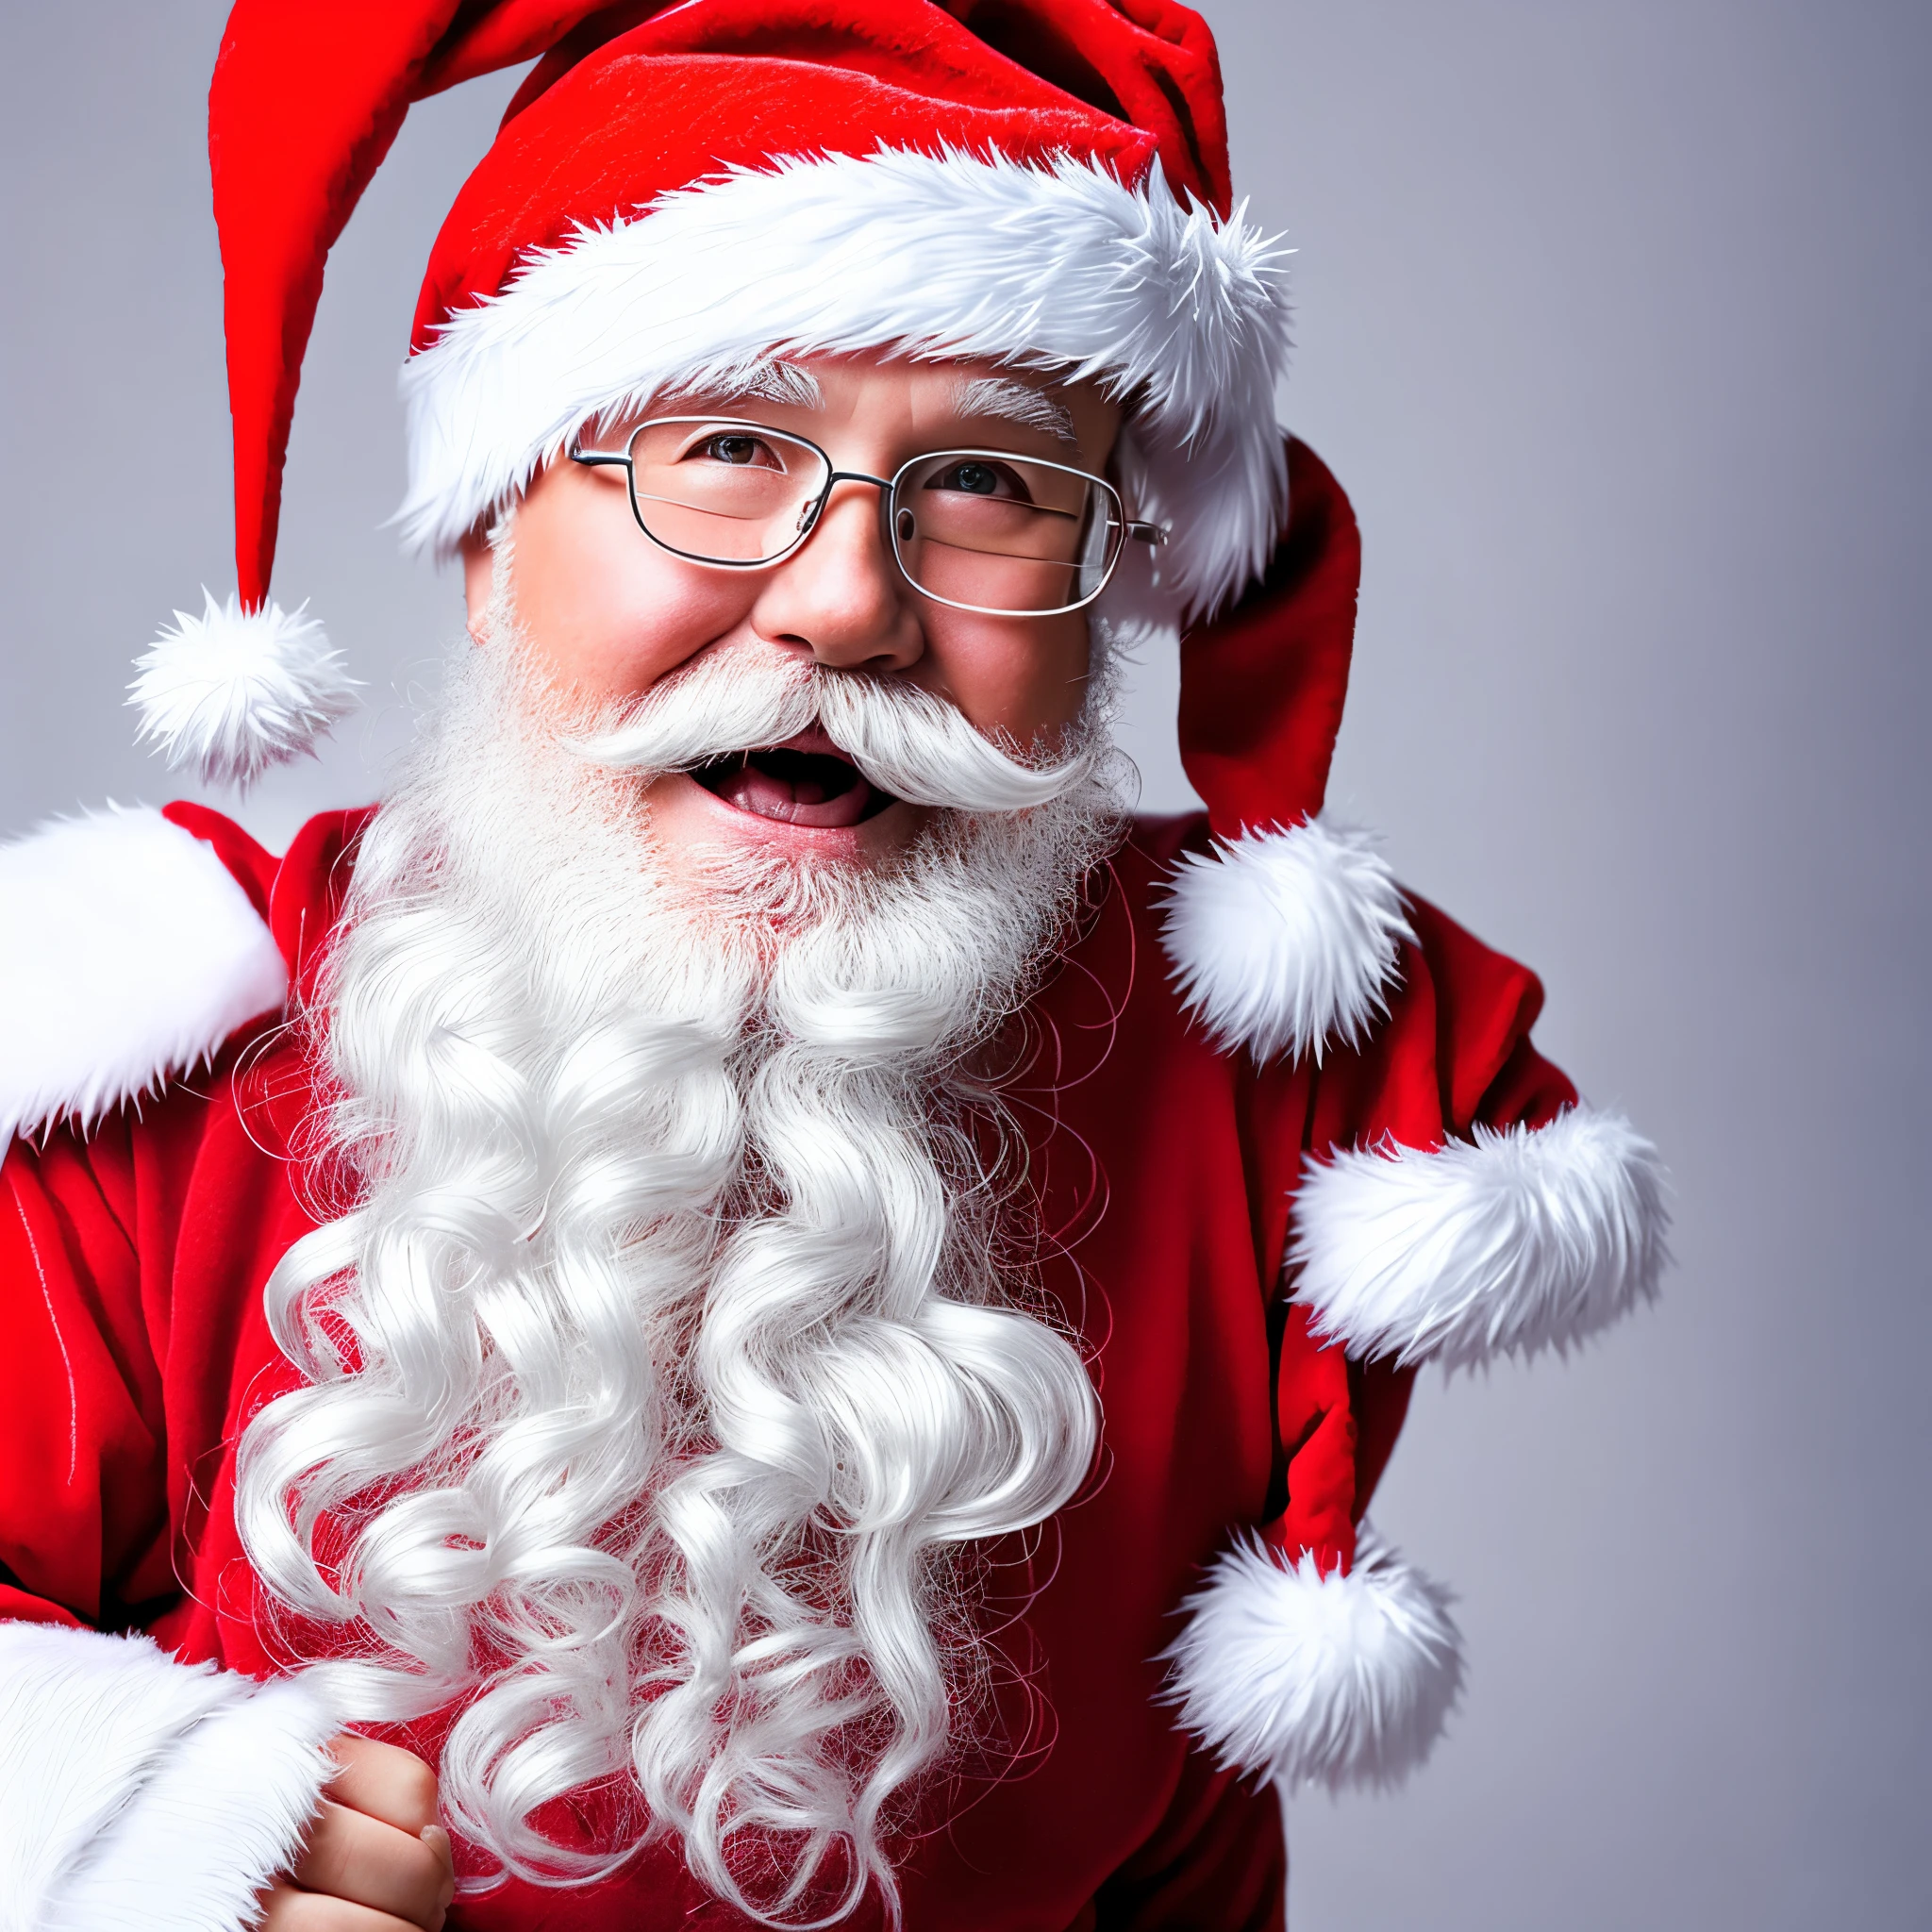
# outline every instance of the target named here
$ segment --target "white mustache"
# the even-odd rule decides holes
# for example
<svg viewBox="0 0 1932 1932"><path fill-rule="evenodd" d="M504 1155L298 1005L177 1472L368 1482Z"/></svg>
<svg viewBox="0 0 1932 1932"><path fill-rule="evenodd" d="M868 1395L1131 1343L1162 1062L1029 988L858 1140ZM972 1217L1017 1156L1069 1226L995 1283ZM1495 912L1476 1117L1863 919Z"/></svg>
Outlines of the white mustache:
<svg viewBox="0 0 1932 1932"><path fill-rule="evenodd" d="M1016 811L1045 805L1089 778L1098 755L1091 733L1075 731L1073 750L1054 762L1035 765L1008 753L976 730L955 706L921 689L787 657L736 647L703 654L661 680L617 724L573 747L599 764L653 773L689 770L734 753L776 747L816 723L874 786L911 803L972 812Z"/></svg>

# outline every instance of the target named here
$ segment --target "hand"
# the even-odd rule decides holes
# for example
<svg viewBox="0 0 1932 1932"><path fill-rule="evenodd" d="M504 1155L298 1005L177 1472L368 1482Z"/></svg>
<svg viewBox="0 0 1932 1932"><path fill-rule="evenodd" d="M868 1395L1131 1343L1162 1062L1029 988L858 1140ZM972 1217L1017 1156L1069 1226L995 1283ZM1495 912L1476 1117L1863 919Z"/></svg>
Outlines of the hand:
<svg viewBox="0 0 1932 1932"><path fill-rule="evenodd" d="M450 1839L437 1818L437 1780L427 1764L408 1751L343 1732L328 1747L341 1771L326 1788L304 1852L291 1873L277 1880L264 1896L260 1932L441 1932L455 1888Z"/></svg>

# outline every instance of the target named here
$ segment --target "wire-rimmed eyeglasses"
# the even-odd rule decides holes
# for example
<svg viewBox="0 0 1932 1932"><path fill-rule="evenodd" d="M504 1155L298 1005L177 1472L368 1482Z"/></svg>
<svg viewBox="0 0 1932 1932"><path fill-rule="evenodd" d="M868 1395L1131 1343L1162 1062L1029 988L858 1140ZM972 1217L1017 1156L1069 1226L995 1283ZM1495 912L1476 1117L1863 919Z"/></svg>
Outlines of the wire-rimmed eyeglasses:
<svg viewBox="0 0 1932 1932"><path fill-rule="evenodd" d="M985 449L942 450L912 458L889 477L836 470L828 454L807 439L751 421L701 415L649 419L631 431L621 452L569 448L573 462L625 470L634 519L652 542L688 561L722 569L766 569L786 560L810 538L838 483L868 483L879 489L885 533L897 568L915 591L952 608L991 615L1041 616L1075 611L1091 603L1107 586L1127 540L1162 543L1163 527L1127 518L1120 494L1108 480L1064 464Z"/></svg>

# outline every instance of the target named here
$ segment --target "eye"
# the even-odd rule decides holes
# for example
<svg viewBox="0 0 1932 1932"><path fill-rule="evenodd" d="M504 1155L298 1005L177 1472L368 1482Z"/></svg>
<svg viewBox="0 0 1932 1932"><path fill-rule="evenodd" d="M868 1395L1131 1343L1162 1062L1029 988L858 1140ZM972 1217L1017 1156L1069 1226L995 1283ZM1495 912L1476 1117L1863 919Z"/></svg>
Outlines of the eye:
<svg viewBox="0 0 1932 1932"><path fill-rule="evenodd" d="M943 465L924 484L925 489L986 497L996 497L1018 502L1031 502L1031 494L1016 472L1006 465L979 458L962 458Z"/></svg>
<svg viewBox="0 0 1932 1932"><path fill-rule="evenodd" d="M784 465L769 443L759 437L747 431L733 429L716 431L703 437L687 452L686 460L702 458L734 468L760 468L782 471Z"/></svg>

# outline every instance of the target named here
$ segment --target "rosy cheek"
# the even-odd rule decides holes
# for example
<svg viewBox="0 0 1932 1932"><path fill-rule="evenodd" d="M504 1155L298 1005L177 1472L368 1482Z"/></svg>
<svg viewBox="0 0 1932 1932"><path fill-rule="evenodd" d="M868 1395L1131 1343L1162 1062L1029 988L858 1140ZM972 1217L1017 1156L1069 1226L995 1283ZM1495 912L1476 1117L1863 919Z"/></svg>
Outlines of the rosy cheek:
<svg viewBox="0 0 1932 1932"><path fill-rule="evenodd" d="M577 682L605 695L628 695L641 691L741 624L751 600L739 579L717 577L665 558L663 569L625 573L625 581L604 587L592 625L583 635Z"/></svg>
<svg viewBox="0 0 1932 1932"><path fill-rule="evenodd" d="M950 697L978 728L1002 730L1024 744L1071 722L1080 709L1089 658L1088 625L1085 612L1029 622L1008 619L981 619L972 614L948 610L926 615L929 675L922 680Z"/></svg>
<svg viewBox="0 0 1932 1932"><path fill-rule="evenodd" d="M568 500L559 491L541 503L533 497L516 525L514 577L518 615L531 645L560 684L591 697L623 697L638 692L742 622L756 590L741 577L689 565L653 546L625 513L620 522L604 503Z"/></svg>

